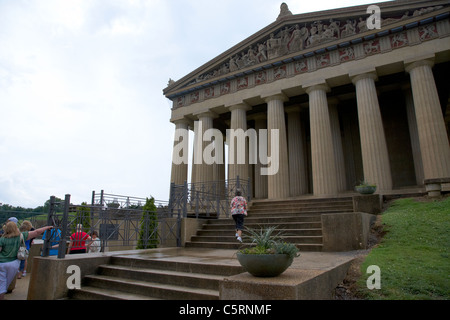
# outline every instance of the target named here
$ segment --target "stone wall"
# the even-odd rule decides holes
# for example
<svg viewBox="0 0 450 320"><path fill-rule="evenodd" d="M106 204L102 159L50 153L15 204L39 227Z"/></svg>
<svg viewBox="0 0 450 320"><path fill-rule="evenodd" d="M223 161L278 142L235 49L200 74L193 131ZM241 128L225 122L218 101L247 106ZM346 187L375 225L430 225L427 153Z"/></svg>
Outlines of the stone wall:
<svg viewBox="0 0 450 320"><path fill-rule="evenodd" d="M330 252L349 251L363 249L367 249L371 223L375 220L375 216L367 213L359 212L355 212L351 213L321 214L322 221L323 243L323 251Z"/></svg>

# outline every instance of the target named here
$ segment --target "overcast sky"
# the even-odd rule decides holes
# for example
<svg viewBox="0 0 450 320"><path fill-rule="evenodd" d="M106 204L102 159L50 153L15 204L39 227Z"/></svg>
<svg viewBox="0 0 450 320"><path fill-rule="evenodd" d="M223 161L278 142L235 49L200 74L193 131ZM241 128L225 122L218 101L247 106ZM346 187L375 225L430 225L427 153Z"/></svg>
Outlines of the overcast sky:
<svg viewBox="0 0 450 320"><path fill-rule="evenodd" d="M32 208L42 205L52 194L63 199L65 194L72 194L72 203L90 202L92 191L140 197L152 196L159 200L168 200L174 127L170 122L171 104L161 93L170 78L177 80L218 55L276 20L282 0L69 0L0 0L0 203ZM371 4L376 1L314 1L286 0L291 12L296 14L363 4Z"/></svg>

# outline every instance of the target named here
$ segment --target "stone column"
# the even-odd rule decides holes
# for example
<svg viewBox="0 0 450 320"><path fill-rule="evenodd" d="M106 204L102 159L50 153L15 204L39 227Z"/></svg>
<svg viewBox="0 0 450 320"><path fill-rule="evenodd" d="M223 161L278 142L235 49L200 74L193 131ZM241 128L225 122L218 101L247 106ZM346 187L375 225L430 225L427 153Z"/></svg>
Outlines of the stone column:
<svg viewBox="0 0 450 320"><path fill-rule="evenodd" d="M216 181L225 181L225 158L224 160L225 154L225 145L224 143L220 146L216 144L215 143L215 147L218 151L220 147L222 150L223 158L221 159L221 163L214 163L213 166L213 172L214 172L213 176L213 180ZM223 139L224 142L226 138L227 137L221 139Z"/></svg>
<svg viewBox="0 0 450 320"><path fill-rule="evenodd" d="M355 138L354 138L357 134L359 137L359 128L354 128L358 126L357 121L357 115L355 118L356 121L352 121L354 115L348 112L342 117L343 125L344 137L343 142L343 146L345 157L345 166L347 187L351 188L356 185L358 181L357 174L359 167L357 164L359 162L357 158L360 154L360 142L356 143L354 142Z"/></svg>
<svg viewBox="0 0 450 320"><path fill-rule="evenodd" d="M177 185L182 185L187 180L188 172L188 153L189 141L188 143L189 135L189 121L184 119L180 120L174 121L175 125L175 134L173 156L172 160L171 179L171 183L175 183Z"/></svg>
<svg viewBox="0 0 450 320"><path fill-rule="evenodd" d="M215 145L216 149L222 148L222 150L223 158L219 159L223 162L221 163L214 163L213 166L213 181L217 181L216 188L216 192L221 195L222 200L225 196L225 179L226 181L225 174L225 145L223 142L221 146L217 145ZM222 137L223 141L225 141L224 137L223 139Z"/></svg>
<svg viewBox="0 0 450 320"><path fill-rule="evenodd" d="M338 191L336 167L330 119L326 93L329 89L326 84L319 84L306 88L306 91L309 96L309 104L311 135L311 151L312 167L313 189L314 195L336 195Z"/></svg>
<svg viewBox="0 0 450 320"><path fill-rule="evenodd" d="M392 190L392 182L390 166L386 141L375 84L377 77L376 73L370 72L352 76L352 81L356 87L358 114L361 142L361 147L363 162L364 179L369 182L377 184L377 191Z"/></svg>
<svg viewBox="0 0 450 320"><path fill-rule="evenodd" d="M242 180L247 180L249 176L248 153L248 145L247 140L242 133L246 134L247 128L247 119L246 112L252 108L244 103L229 106L231 113L231 119L230 128L234 134L233 136L229 136L229 146L228 155L229 159L228 174L228 179L236 179L237 175ZM244 143L244 152L239 148L239 144ZM234 139L234 143L230 139ZM234 150L233 150L233 143L234 144Z"/></svg>
<svg viewBox="0 0 450 320"><path fill-rule="evenodd" d="M308 193L308 179L306 166L305 143L305 133L300 116L300 106L286 108L286 112L288 115L288 138L289 170L290 192L290 196L293 197Z"/></svg>
<svg viewBox="0 0 450 320"><path fill-rule="evenodd" d="M265 142L266 146L266 151L268 146L266 141L261 141L260 130L267 130L267 116L264 114L259 114L254 117L255 123L255 129L258 135L258 157L257 162L254 167L254 185L253 187L256 199L264 199L268 197L268 179L267 175L261 175L261 168L267 167L261 163L260 158L260 144Z"/></svg>
<svg viewBox="0 0 450 320"><path fill-rule="evenodd" d="M196 157L195 157L197 150L196 150L198 145L197 140L198 142L198 136L199 136L195 130L194 131L194 138L193 145L192 150L193 148L192 157L191 176L191 183L196 183L197 175L197 170L200 165L195 163Z"/></svg>
<svg viewBox="0 0 450 320"><path fill-rule="evenodd" d="M272 163L268 163L268 168L276 169L268 175L268 199L283 199L289 197L289 176L287 143L284 104L288 99L284 94L277 94L264 98L267 104L268 126L268 152L272 158ZM273 142L277 144L273 146L272 139L277 131L278 133L279 140ZM278 148L278 155L273 154Z"/></svg>
<svg viewBox="0 0 450 320"><path fill-rule="evenodd" d="M438 94L432 70L434 63L432 60L416 61L406 65L406 71L410 74L412 91L419 138L424 171L424 179L431 179L446 178L450 177L450 147Z"/></svg>
<svg viewBox="0 0 450 320"><path fill-rule="evenodd" d="M203 137L205 132L209 129L213 129L213 119L218 116L215 113L207 111L209 112L203 112L195 115L198 117L199 121L198 125L200 126L199 131L200 132L196 132L196 136L194 149L197 149L194 151L195 155L194 160L196 166L195 175L195 182L199 183L213 181L214 177L214 172L212 164L206 164L203 158L203 152L206 146L212 142L207 142L203 141ZM202 141L198 140L201 138Z"/></svg>
<svg viewBox="0 0 450 320"><path fill-rule="evenodd" d="M339 102L337 98L328 99L328 101L330 120L331 129L335 159L337 178L338 191L344 191L347 189L345 165L343 147L340 125L337 106Z"/></svg>
<svg viewBox="0 0 450 320"><path fill-rule="evenodd" d="M418 186L423 186L424 182L424 178L422 157L420 148L420 144L418 131L416 117L414 109L414 103L410 86L406 86L403 90L405 97L406 108L410 138L413 158L415 170L416 182Z"/></svg>

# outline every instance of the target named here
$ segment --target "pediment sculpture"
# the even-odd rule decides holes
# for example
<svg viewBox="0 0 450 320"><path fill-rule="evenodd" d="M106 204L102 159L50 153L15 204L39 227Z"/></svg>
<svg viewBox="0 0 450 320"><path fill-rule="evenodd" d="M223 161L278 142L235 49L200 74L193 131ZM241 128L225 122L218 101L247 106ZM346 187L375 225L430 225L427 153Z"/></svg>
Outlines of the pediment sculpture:
<svg viewBox="0 0 450 320"><path fill-rule="evenodd" d="M358 19L350 18L341 20L331 19L324 21L320 20L298 24L286 25L279 30L271 33L267 39L248 46L247 50L236 53L230 56L228 60L213 70L199 76L195 79L189 82L186 86L201 82L220 76L275 59L307 49L316 47L325 43L341 39L368 31L367 25L366 21L367 17L359 17ZM434 7L422 8L411 12L407 11L401 16L382 19L381 23L383 27L390 24L425 14L443 8L443 6L436 6ZM281 11L277 20L287 17L293 16L284 2L281 6Z"/></svg>

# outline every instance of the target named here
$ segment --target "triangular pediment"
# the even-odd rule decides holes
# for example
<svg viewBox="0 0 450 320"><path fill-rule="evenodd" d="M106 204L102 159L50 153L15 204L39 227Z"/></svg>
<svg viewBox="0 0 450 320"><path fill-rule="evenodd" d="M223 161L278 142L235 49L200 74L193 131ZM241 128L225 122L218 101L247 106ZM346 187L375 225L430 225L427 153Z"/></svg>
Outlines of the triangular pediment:
<svg viewBox="0 0 450 320"><path fill-rule="evenodd" d="M164 91L165 96L172 100L184 95L254 73L281 66L288 63L342 48L362 41L400 32L406 29L418 26L422 18L428 17L449 5L448 1L398 1L386 2L375 4L381 9L381 29L368 29L367 20L371 15L367 11L369 5L358 6L317 12L294 15L289 12L285 13L281 12L276 21L223 53L179 80L175 81L170 80L168 87Z"/></svg>

